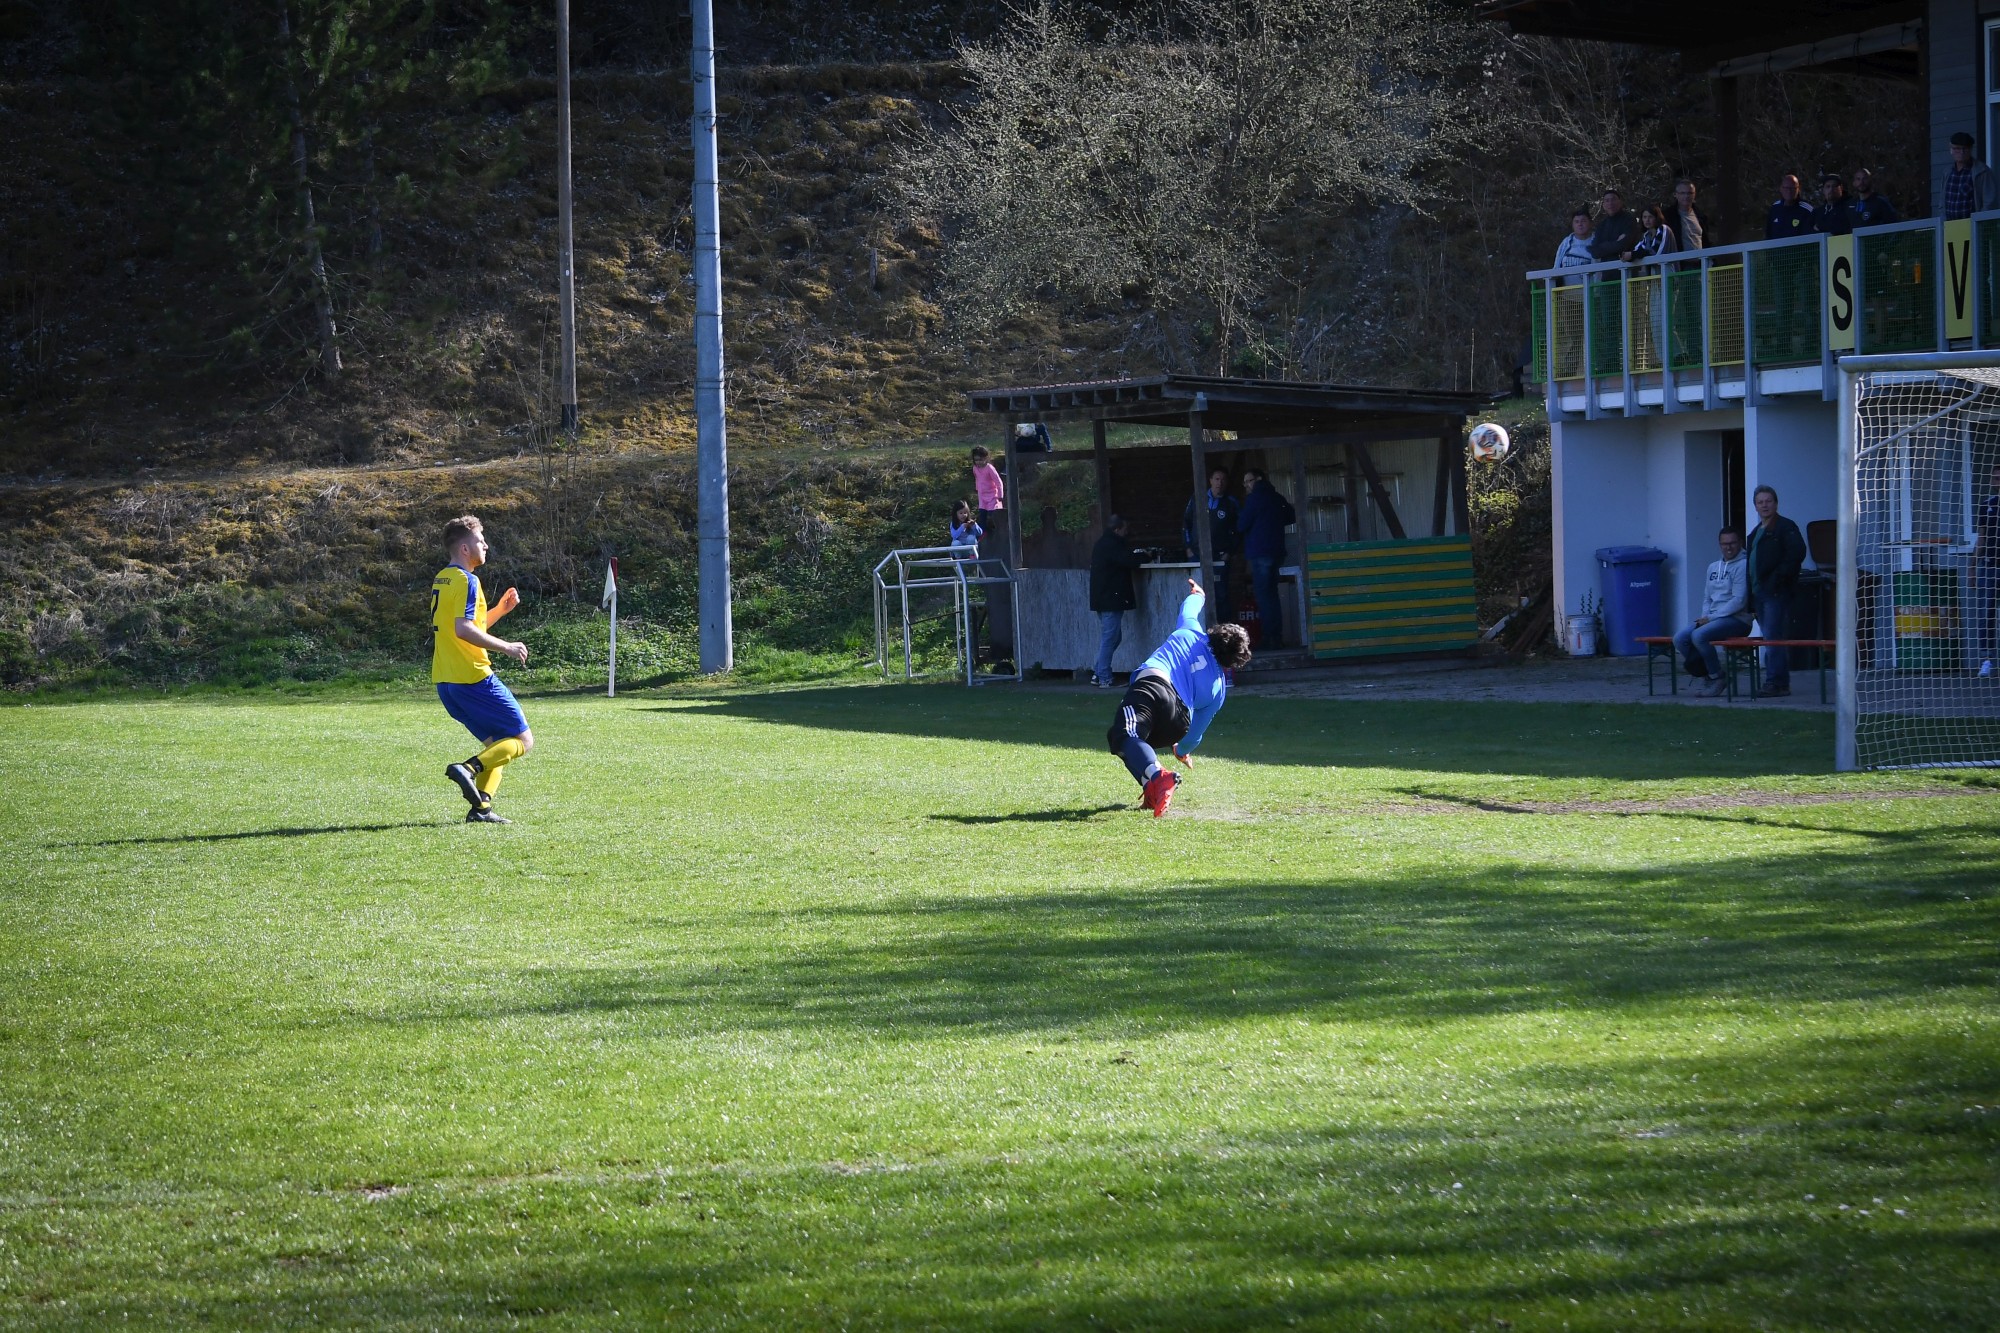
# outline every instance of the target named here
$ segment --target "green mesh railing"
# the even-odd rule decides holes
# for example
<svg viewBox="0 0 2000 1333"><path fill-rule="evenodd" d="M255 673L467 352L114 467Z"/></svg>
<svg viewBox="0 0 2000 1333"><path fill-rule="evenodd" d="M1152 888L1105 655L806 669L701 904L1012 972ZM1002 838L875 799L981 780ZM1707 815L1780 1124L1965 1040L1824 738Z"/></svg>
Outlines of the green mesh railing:
<svg viewBox="0 0 2000 1333"><path fill-rule="evenodd" d="M1979 275L1979 289L1975 294L1975 322L1979 345L1990 348L2000 345L2000 220L1989 219L1974 223L1974 244L1977 252L1976 271Z"/></svg>
<svg viewBox="0 0 2000 1333"><path fill-rule="evenodd" d="M1529 283L1531 344L1530 381L1537 384L1546 384L1548 380L1548 345L1546 285L1542 280L1534 280Z"/></svg>
<svg viewBox="0 0 2000 1333"><path fill-rule="evenodd" d="M1713 265L1709 270L1710 362L1716 366L1741 366L1744 361L1744 271L1741 263Z"/></svg>
<svg viewBox="0 0 2000 1333"><path fill-rule="evenodd" d="M1797 244L1749 253L1752 281L1752 364L1758 368L1814 363L1821 359L1821 334L1820 247L1815 244Z"/></svg>
<svg viewBox="0 0 2000 1333"><path fill-rule="evenodd" d="M1556 380L1578 379L1583 373L1583 288L1577 281L1556 287L1553 296L1550 359L1550 372Z"/></svg>
<svg viewBox="0 0 2000 1333"><path fill-rule="evenodd" d="M1636 373L1653 373L1663 369L1663 345L1665 330L1665 295L1662 274L1657 270L1636 273L1628 279L1630 323L1627 353L1632 371Z"/></svg>
<svg viewBox="0 0 2000 1333"><path fill-rule="evenodd" d="M1936 350L1937 338L1937 286L1935 230L1931 226L1896 232L1855 238L1860 290L1857 349L1863 354Z"/></svg>
<svg viewBox="0 0 2000 1333"><path fill-rule="evenodd" d="M1617 280L1591 282L1587 288L1591 322L1588 373L1599 378L1624 374L1623 349L1622 282Z"/></svg>
<svg viewBox="0 0 2000 1333"><path fill-rule="evenodd" d="M1666 274L1666 287L1668 342L1668 366L1675 371L1699 371L1702 367L1703 348L1701 314L1701 274L1698 268L1691 267Z"/></svg>

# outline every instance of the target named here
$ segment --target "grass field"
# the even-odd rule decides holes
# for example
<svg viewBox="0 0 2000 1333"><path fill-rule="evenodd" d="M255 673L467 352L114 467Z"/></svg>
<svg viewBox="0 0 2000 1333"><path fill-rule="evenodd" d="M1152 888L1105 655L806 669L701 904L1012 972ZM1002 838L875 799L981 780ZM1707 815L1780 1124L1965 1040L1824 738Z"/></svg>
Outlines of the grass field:
<svg viewBox="0 0 2000 1333"><path fill-rule="evenodd" d="M1152 821L1101 739L1112 701L1070 692L849 687L527 699L539 745L501 792L511 828L469 827L440 767L469 746L421 692L46 702L0 709L0 1326L786 1326L1989 1329L2000 1325L2000 787L1976 775L1829 776L1826 718L1736 710L1232 701L1170 818Z"/></svg>

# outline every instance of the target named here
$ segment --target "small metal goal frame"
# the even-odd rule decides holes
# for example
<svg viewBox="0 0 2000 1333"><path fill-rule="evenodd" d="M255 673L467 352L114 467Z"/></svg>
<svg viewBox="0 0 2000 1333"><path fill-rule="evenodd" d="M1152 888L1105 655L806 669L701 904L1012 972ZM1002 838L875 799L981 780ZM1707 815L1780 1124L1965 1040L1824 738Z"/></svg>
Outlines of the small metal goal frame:
<svg viewBox="0 0 2000 1333"><path fill-rule="evenodd" d="M893 549L875 566L872 577L877 651L876 660L886 679L890 674L890 647L892 638L900 640L904 680L915 680L910 595L912 590L949 589L952 595L955 654L968 686L996 680L1021 681L1020 652L1016 645L1013 672L979 675L973 610L982 602L989 606L997 588L1007 598L1016 637L1020 626L1019 585L1003 559L981 557L973 546Z"/></svg>

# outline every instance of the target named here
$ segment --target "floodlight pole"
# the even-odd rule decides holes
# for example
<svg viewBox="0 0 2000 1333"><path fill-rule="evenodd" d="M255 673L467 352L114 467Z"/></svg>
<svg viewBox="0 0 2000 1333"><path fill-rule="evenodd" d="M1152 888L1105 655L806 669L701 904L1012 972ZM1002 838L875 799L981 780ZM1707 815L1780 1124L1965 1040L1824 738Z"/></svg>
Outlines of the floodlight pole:
<svg viewBox="0 0 2000 1333"><path fill-rule="evenodd" d="M576 371L576 322L575 315L569 31L569 0L556 0L557 81L557 163L559 215L559 296L561 337L559 383L561 404L560 430L573 440L579 428L579 416Z"/></svg>
<svg viewBox="0 0 2000 1333"><path fill-rule="evenodd" d="M689 0L692 23L693 144L695 171L693 191L696 364L695 390L697 425L699 563L698 596L700 666L705 675L728 670L733 666L726 438L720 283L718 169L712 0Z"/></svg>

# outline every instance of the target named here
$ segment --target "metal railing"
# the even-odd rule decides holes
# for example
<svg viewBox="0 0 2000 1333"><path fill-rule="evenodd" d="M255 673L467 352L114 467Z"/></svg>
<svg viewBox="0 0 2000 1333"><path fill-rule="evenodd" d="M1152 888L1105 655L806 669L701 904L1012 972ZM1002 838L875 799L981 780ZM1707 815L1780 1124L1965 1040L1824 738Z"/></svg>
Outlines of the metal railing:
<svg viewBox="0 0 2000 1333"><path fill-rule="evenodd" d="M1967 225L1927 219L1856 230L1850 237L1813 236L1717 247L1634 262L1530 271L1530 379L1545 387L1551 416L1714 409L1726 398L1759 402L1777 394L1837 395L1835 365L1841 355L2000 347L2000 211L1975 215ZM1772 377L1771 371L1808 372Z"/></svg>
<svg viewBox="0 0 2000 1333"><path fill-rule="evenodd" d="M877 564L872 575L877 661L886 678L890 673L890 647L900 639L904 680L917 678L914 629L924 613L921 604L913 607L911 593L918 592L920 604L925 590L948 590L953 637L954 675L961 669L968 686L988 680L1022 680L1018 649L1012 673L978 674L978 638L975 611L990 604L995 593L1009 598L1010 622L1019 631L1019 584L1003 559L981 557L973 546L894 549Z"/></svg>

